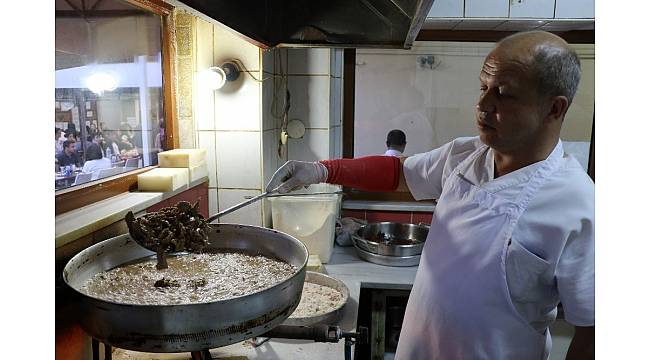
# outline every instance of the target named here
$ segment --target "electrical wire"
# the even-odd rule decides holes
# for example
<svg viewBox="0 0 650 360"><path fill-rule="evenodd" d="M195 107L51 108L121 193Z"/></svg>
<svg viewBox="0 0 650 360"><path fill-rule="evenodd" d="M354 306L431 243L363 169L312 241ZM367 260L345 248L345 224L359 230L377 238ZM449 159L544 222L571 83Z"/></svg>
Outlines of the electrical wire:
<svg viewBox="0 0 650 360"><path fill-rule="evenodd" d="M252 73L253 73L253 71L249 71L245 66L241 60L234 58L230 60L237 64L244 71L240 71L246 73L257 82L261 83L269 79L277 77L277 75L273 74L272 75L265 78L259 79L255 77Z"/></svg>

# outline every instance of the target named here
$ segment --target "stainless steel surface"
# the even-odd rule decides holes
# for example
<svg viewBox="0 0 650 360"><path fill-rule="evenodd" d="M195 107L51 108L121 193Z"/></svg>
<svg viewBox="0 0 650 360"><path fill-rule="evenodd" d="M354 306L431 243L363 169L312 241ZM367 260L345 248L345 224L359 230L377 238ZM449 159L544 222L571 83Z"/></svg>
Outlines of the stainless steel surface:
<svg viewBox="0 0 650 360"><path fill-rule="evenodd" d="M420 255L408 256L392 256L380 255L369 252L364 250L355 245L355 248L359 257L364 260L373 263L386 266L403 267L418 266L420 259Z"/></svg>
<svg viewBox="0 0 650 360"><path fill-rule="evenodd" d="M296 318L289 317L282 323L285 325L293 325L308 326L318 324L332 324L338 321L343 313L343 309L349 298L349 290L343 282L327 275L317 272L307 271L305 279L305 282L307 282L332 288L338 291L343 295L344 301L341 306L327 313L316 316Z"/></svg>
<svg viewBox="0 0 650 360"><path fill-rule="evenodd" d="M208 249L246 250L283 260L297 267L298 273L270 288L241 297L208 303L180 305L132 305L109 302L87 296L79 291L86 280L98 273L138 259L156 255L133 242L128 234L109 239L89 247L72 258L65 266L63 276L64 281L79 299L78 317L83 329L90 335L107 344L130 350L150 352L189 352L229 345L261 334L281 323L292 313L299 303L304 281L308 254L305 246L295 238L275 230L252 226L232 224L211 225Z"/></svg>
<svg viewBox="0 0 650 360"><path fill-rule="evenodd" d="M380 255L393 256L412 256L421 254L425 242L429 231L429 226L422 224L405 224L394 222L369 223L360 229L351 237L356 246L368 252Z"/></svg>
<svg viewBox="0 0 650 360"><path fill-rule="evenodd" d="M217 22L230 28L257 45L264 48L281 47L389 48L410 49L422 26L434 0L371 0L289 1L268 1L264 2L213 0L167 0L208 21Z"/></svg>

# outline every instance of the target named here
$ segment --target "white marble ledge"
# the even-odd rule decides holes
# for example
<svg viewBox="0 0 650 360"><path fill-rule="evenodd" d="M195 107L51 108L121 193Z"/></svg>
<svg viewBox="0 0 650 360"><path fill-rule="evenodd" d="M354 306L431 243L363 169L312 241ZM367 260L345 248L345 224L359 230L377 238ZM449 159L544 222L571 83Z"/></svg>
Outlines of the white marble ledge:
<svg viewBox="0 0 650 360"><path fill-rule="evenodd" d="M208 178L204 177L193 182L174 191L165 193L159 192L129 192L120 194L94 203L59 215L55 217L55 247L57 248L123 219L129 210L136 213L177 194L194 187L208 180Z"/></svg>
<svg viewBox="0 0 650 360"><path fill-rule="evenodd" d="M435 208L435 203L432 201L408 202L371 201L359 200L345 200L342 204L342 209L353 210L368 210L391 211L425 212L433 212Z"/></svg>

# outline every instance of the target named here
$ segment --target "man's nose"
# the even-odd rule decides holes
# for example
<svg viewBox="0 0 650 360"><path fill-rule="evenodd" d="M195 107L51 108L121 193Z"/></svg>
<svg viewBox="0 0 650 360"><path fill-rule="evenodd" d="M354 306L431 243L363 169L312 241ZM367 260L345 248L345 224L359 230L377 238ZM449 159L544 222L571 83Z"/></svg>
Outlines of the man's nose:
<svg viewBox="0 0 650 360"><path fill-rule="evenodd" d="M476 109L480 112L492 112L496 109L492 101L492 98L490 94L490 93L489 89L488 91L484 91L479 97L476 107Z"/></svg>

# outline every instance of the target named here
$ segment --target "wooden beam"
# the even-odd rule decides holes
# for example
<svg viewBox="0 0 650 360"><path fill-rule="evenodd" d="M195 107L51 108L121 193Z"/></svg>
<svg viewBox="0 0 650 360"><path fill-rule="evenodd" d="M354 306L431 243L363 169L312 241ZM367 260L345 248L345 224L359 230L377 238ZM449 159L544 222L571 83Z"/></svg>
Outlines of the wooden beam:
<svg viewBox="0 0 650 360"><path fill-rule="evenodd" d="M63 190L57 192L55 196L55 216L90 204L125 192L137 190L137 175L150 170L154 167L147 167L132 171L122 176L113 179L102 181L98 181L82 185L81 188L73 187Z"/></svg>

